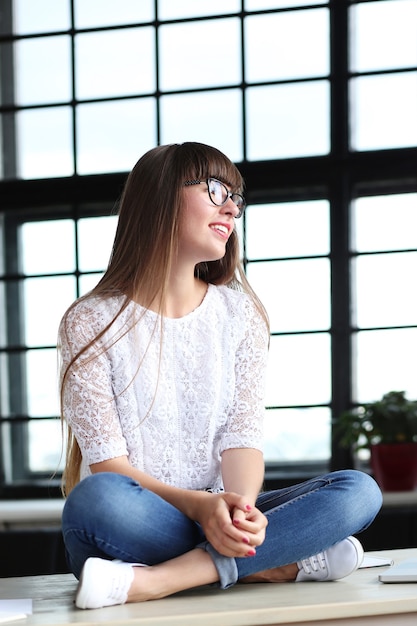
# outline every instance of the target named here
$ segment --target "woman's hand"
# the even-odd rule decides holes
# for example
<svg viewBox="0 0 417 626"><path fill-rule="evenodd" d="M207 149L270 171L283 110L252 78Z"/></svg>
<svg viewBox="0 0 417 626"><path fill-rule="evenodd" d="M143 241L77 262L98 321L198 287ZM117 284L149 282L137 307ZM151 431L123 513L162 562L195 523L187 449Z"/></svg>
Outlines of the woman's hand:
<svg viewBox="0 0 417 626"><path fill-rule="evenodd" d="M255 556L257 547L263 543L265 536L265 530L268 522L266 518L257 508L250 505L244 497L231 491L217 494L208 494L201 502L195 518L201 525L207 539L218 552L229 557L238 557Z"/></svg>
<svg viewBox="0 0 417 626"><path fill-rule="evenodd" d="M211 516L206 514L203 520L199 519L208 540L222 555L235 557L254 556L256 552L256 547L262 544L265 538L265 531L267 524L267 519L255 506L256 499L263 481L264 471L264 463L261 451L250 448L226 449L222 454L222 473L225 493L217 494L221 500L216 511L216 515Z"/></svg>
<svg viewBox="0 0 417 626"><path fill-rule="evenodd" d="M225 556L234 557L254 556L256 552L256 546L261 545L264 540L267 523L267 519L253 504L254 498L250 496L243 496L233 491L229 491L218 493L188 490L167 485L131 466L127 458L123 456L96 464L90 465L92 473L107 471L123 474L131 477L136 480L144 487L156 493L181 511L191 519L199 522L207 539L217 551Z"/></svg>

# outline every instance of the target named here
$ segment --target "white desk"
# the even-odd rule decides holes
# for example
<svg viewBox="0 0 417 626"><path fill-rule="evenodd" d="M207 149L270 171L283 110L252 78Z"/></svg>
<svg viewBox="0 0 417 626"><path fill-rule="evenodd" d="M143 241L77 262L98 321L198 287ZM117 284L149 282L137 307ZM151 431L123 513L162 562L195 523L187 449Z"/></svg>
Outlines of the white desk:
<svg viewBox="0 0 417 626"><path fill-rule="evenodd" d="M387 585L378 582L378 575L384 568L360 569L349 577L340 581L327 583L302 583L237 585L224 592L209 586L151 602L125 605L90 611L77 610L72 602L77 581L71 574L0 579L0 598L33 598L34 613L23 620L8 623L24 626L40 625L51 626L105 624L109 626L237 626L307 624L319 624L325 626L415 625L417 621L417 584L405 584ZM417 558L417 548L373 553L391 557L397 562L410 557Z"/></svg>

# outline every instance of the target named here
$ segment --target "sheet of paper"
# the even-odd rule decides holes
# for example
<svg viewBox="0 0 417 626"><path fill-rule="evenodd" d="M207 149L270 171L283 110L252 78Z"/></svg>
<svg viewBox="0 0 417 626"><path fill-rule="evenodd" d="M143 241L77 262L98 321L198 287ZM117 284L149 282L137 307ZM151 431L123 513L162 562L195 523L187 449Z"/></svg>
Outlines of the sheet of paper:
<svg viewBox="0 0 417 626"><path fill-rule="evenodd" d="M393 565L393 559L381 556L371 556L365 553L363 561L360 568L379 567L384 566L389 566Z"/></svg>
<svg viewBox="0 0 417 626"><path fill-rule="evenodd" d="M0 622L5 622L12 621L25 618L27 615L32 614L32 599L7 599L5 600L0 600Z"/></svg>
<svg viewBox="0 0 417 626"><path fill-rule="evenodd" d="M27 617L26 613L2 613L0 610L0 623L7 622L13 622L16 620L20 619L24 619Z"/></svg>

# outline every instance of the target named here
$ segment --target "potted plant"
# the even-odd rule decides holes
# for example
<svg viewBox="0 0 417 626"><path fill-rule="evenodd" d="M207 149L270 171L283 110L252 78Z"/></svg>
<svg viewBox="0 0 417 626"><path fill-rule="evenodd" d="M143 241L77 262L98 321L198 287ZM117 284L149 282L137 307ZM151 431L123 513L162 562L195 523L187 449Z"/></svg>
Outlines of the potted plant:
<svg viewBox="0 0 417 626"><path fill-rule="evenodd" d="M364 449L370 449L370 462L375 478L384 491L405 491L417 489L417 402L406 399L404 391L389 391L380 400L362 405L351 411L347 411L340 416L337 429L340 434L340 444L355 450Z"/></svg>

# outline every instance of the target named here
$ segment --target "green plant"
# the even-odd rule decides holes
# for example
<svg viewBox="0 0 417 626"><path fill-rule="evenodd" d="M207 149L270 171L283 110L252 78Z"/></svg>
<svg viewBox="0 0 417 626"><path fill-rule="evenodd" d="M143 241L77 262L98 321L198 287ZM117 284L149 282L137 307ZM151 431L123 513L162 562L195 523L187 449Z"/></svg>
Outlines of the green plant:
<svg viewBox="0 0 417 626"><path fill-rule="evenodd" d="M381 443L407 443L417 441L417 401L411 401L406 398L404 391L392 391L385 394L382 399L371 403L364 404L351 411L346 411L340 416L335 432L340 434L340 442L343 446L357 449L370 448L371 445Z"/></svg>

